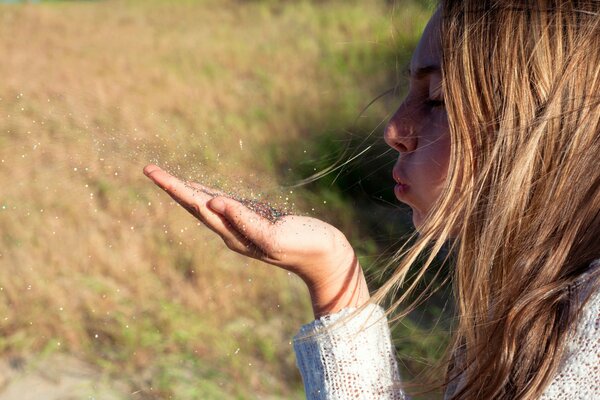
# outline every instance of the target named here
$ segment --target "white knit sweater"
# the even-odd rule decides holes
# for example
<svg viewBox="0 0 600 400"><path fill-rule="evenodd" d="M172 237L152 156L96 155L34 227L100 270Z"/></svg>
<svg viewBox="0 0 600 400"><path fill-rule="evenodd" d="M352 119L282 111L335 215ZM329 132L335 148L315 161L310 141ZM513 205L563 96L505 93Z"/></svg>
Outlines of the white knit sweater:
<svg viewBox="0 0 600 400"><path fill-rule="evenodd" d="M351 314L355 309L347 308L333 314L322 317L302 327L294 338L294 348L296 353L297 365L303 378L307 399L326 400L336 399L393 400L407 398L402 390L399 372L387 320L381 307L370 303L363 311L343 324L337 324L332 331L323 328L331 327L333 323ZM589 288L593 292L578 321L576 331L570 337L559 371L540 399L547 400L600 400L600 287ZM596 269L600 264L598 259L592 266ZM309 334L313 337L303 338Z"/></svg>

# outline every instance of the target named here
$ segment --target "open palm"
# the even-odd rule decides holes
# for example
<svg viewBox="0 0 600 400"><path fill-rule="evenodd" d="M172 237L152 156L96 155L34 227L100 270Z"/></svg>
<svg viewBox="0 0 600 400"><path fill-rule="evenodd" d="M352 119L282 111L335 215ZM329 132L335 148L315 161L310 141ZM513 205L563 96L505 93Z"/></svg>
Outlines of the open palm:
<svg viewBox="0 0 600 400"><path fill-rule="evenodd" d="M313 307L318 302L315 314L320 313L344 306L349 299L368 299L368 290L361 270L353 250L343 233L336 228L315 218L291 215L283 216L273 221L247 207L240 201L231 198L218 191L196 183L182 181L154 165L149 165L144 168L144 173L184 208L209 228L219 235L230 249L240 254L257 259L281 267L298 275L306 282L313 298Z"/></svg>

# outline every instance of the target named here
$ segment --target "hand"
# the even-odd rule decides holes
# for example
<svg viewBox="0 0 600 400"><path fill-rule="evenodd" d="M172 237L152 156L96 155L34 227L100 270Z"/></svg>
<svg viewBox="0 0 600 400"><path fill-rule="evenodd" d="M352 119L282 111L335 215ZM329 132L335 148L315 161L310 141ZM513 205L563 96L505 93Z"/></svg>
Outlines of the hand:
<svg viewBox="0 0 600 400"><path fill-rule="evenodd" d="M344 234L333 226L314 218L290 215L279 217L276 221L272 221L247 207L241 202L226 196L222 193L197 183L184 182L153 165L149 165L144 168L144 173L184 208L222 238L228 248L238 253L288 270L298 275L307 284L311 297L315 317L334 312L346 307L357 307L368 301L369 294L365 279L355 254Z"/></svg>

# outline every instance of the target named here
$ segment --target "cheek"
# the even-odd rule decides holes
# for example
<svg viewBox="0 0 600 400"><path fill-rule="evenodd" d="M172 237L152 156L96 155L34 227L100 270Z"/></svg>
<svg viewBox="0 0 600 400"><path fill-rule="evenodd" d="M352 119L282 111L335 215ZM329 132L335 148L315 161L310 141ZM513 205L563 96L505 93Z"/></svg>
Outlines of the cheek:
<svg viewBox="0 0 600 400"><path fill-rule="evenodd" d="M439 138L437 142L432 147L434 154L432 154L433 159L436 161L437 169L436 173L440 176L440 180L445 180L448 168L450 156L450 138L447 133Z"/></svg>
<svg viewBox="0 0 600 400"><path fill-rule="evenodd" d="M426 155L430 163L430 174L432 178L439 177L433 180L437 180L443 181L447 172L450 156L451 139L447 125L441 124L431 125L429 131L433 134L429 137L424 137L422 142Z"/></svg>
<svg viewBox="0 0 600 400"><path fill-rule="evenodd" d="M432 131L436 133L428 140L424 140L424 148L425 152L423 161L426 164L423 169L424 179L427 183L423 189L425 190L424 197L426 197L428 203L432 203L436 200L444 186L446 180L450 156L450 146L451 142L449 133L447 128L438 126Z"/></svg>

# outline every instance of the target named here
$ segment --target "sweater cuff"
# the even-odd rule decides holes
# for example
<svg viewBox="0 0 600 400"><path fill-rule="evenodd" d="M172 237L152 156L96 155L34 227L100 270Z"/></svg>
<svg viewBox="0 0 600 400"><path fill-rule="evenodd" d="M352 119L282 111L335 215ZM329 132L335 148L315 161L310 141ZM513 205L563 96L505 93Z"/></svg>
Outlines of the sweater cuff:
<svg viewBox="0 0 600 400"><path fill-rule="evenodd" d="M327 315L303 326L294 337L294 349L296 353L298 367L303 378L307 399L405 399L404 393L400 389L400 377L385 313L382 307L371 303L354 316L355 308L345 308L333 314Z"/></svg>

